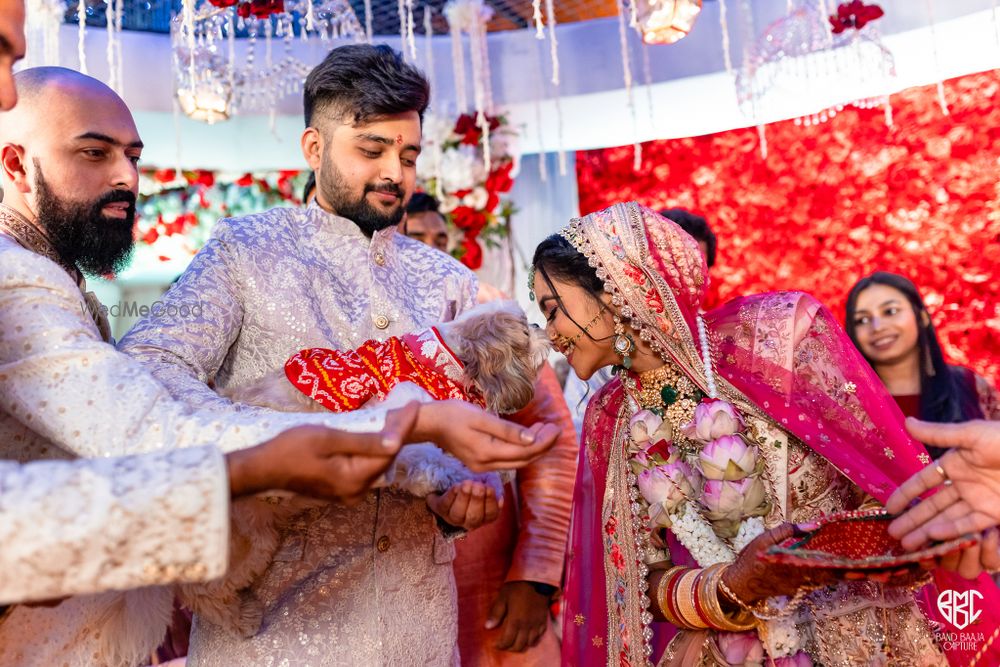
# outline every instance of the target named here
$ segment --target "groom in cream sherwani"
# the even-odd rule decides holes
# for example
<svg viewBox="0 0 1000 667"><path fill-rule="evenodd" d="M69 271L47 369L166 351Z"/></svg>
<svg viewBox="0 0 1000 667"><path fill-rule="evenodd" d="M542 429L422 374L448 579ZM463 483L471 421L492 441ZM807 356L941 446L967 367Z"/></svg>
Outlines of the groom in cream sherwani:
<svg viewBox="0 0 1000 667"><path fill-rule="evenodd" d="M209 379L222 389L250 383L282 366L290 355L309 346L351 350L365 341L402 335L449 319L475 305L477 285L471 272L448 256L395 232L414 187L421 140L421 119L431 93L425 77L387 46L351 45L334 49L306 80L304 96L305 127L301 150L317 178L317 199L306 208L282 208L217 223L212 238L166 297L164 312L141 321L123 340L120 348L147 364L175 397L230 414L256 409L234 406L207 387ZM196 617L189 658L190 667L283 664L295 665L438 666L457 664L456 596L452 565L455 551L449 537L459 528L473 528L497 514L498 500L481 484L468 493L456 487L441 497L417 498L391 488L373 492L356 508L329 506L313 513L287 534L274 562L252 589L265 608L258 634L247 639ZM170 306L200 300L204 316L186 320L166 314Z"/></svg>

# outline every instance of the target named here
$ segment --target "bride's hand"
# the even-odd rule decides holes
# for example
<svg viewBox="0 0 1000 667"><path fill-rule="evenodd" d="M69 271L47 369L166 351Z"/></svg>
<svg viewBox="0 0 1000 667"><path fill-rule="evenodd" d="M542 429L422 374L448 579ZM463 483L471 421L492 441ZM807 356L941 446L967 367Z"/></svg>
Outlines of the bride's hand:
<svg viewBox="0 0 1000 667"><path fill-rule="evenodd" d="M766 598L780 596L792 596L802 587L812 588L825 586L836 583L837 579L831 572L765 562L759 559L758 555L765 552L772 546L776 545L800 532L794 524L786 523L763 533L747 545L739 554L733 564L729 566L723 577L723 583L745 604L752 605Z"/></svg>

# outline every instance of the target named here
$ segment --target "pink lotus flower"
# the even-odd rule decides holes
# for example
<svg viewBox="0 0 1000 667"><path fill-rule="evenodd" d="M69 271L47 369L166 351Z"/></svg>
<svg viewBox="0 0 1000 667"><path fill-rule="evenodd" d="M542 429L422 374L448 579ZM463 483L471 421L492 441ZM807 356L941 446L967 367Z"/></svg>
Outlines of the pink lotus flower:
<svg viewBox="0 0 1000 667"><path fill-rule="evenodd" d="M746 478L739 481L707 480L704 485L702 501L708 511L706 515L712 521L720 520L737 521L759 510L765 501L765 492L763 484L759 478Z"/></svg>
<svg viewBox="0 0 1000 667"><path fill-rule="evenodd" d="M711 400L700 403L696 408L693 421L683 427L682 431L686 437L706 442L728 435L732 435L740 432L745 429L745 422L740 414L730 402L719 400Z"/></svg>
<svg viewBox="0 0 1000 667"><path fill-rule="evenodd" d="M799 651L793 656L779 658L773 660L773 667L813 667L813 662L809 654L803 651Z"/></svg>
<svg viewBox="0 0 1000 667"><path fill-rule="evenodd" d="M764 648L757 636L756 632L745 632L741 633L720 633L717 637L717 643L720 651L729 665L746 667L762 665L764 660Z"/></svg>
<svg viewBox="0 0 1000 667"><path fill-rule="evenodd" d="M726 435L713 440L706 445L699 454L699 463L703 474L706 478L716 480L739 480L747 477L754 472L757 462L757 456L755 448L746 444L738 435Z"/></svg>
<svg viewBox="0 0 1000 667"><path fill-rule="evenodd" d="M669 513L674 509L684 500L693 496L694 490L700 483L700 476L686 463L681 460L668 464L646 469L638 475L638 487L644 499L649 503L651 519L655 519L661 513ZM657 522L663 525L664 516Z"/></svg>
<svg viewBox="0 0 1000 667"><path fill-rule="evenodd" d="M641 410L634 415L630 421L630 435L635 443L642 446L646 443L656 444L662 441L669 441L672 437L672 426L658 415L648 410Z"/></svg>

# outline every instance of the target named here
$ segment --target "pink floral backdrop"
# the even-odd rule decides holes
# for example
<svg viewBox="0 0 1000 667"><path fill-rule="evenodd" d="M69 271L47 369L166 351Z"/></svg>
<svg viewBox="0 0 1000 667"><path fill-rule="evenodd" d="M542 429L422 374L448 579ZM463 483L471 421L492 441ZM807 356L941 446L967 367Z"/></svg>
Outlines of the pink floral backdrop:
<svg viewBox="0 0 1000 667"><path fill-rule="evenodd" d="M705 216L719 238L719 253L712 275L720 300L766 290L801 289L821 298L842 320L847 291L858 278L878 269L906 275L918 284L931 312L949 360L972 367L994 381L1000 381L1000 108L996 103L1000 81L1000 69L944 82L950 115L943 115L934 86L911 89L892 96L894 127L885 126L882 111L847 108L827 123L806 128L789 121L767 126L768 158L761 157L756 129L749 128L700 137L649 142L643 146L643 170L634 173L632 146L582 152L576 157L581 213L594 211L618 201L634 199L653 207L684 207ZM688 104L697 112L697 100L688 100Z"/></svg>

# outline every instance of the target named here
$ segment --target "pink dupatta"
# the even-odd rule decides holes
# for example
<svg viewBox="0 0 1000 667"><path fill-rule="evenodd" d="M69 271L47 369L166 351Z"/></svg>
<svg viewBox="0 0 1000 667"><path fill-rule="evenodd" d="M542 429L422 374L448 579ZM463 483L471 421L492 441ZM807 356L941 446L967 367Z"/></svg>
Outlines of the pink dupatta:
<svg viewBox="0 0 1000 667"><path fill-rule="evenodd" d="M745 411L765 417L821 455L867 493L883 503L899 484L931 461L924 447L907 435L900 410L827 309L809 295L789 292L765 294L736 299L704 315L720 394ZM702 389L708 385L698 350L696 316L707 285L707 270L696 243L673 223L635 203L625 203L574 221L561 233L590 260L621 313L650 345L684 371ZM632 614L615 613L614 607L626 607L639 593L640 563L625 561L616 571L606 563L612 547L634 539L634 528L618 525L618 534L609 535L605 499L611 463L624 445L622 417L626 397L619 381L612 382L591 400L585 421L571 531L564 620L563 665L641 664L645 661L635 636L643 630ZM924 612L946 635L942 645L951 664L1000 664L1000 642L985 645L1000 632L1000 591L986 574L971 582L945 571L934 571L934 583L918 595ZM940 590L979 591L977 622L961 630L945 621L934 603ZM672 545L671 554L679 564L691 556ZM609 619L620 625L608 635ZM609 586L607 572L620 584Z"/></svg>

